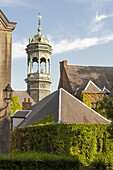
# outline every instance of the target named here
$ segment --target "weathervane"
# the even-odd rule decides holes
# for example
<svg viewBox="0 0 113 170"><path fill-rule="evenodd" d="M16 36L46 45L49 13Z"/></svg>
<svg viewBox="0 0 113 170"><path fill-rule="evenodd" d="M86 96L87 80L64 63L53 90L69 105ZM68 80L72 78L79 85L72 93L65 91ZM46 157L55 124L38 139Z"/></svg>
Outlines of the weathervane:
<svg viewBox="0 0 113 170"><path fill-rule="evenodd" d="M40 22L41 18L42 20L42 17L39 12L38 16L39 20L38 25L38 32L41 32L40 24L41 26Z"/></svg>

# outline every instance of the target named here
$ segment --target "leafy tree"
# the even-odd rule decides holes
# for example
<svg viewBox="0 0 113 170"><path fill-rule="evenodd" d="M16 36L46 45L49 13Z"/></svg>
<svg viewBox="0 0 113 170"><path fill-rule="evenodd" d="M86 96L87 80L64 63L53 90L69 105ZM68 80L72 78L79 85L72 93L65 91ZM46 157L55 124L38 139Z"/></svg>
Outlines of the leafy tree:
<svg viewBox="0 0 113 170"><path fill-rule="evenodd" d="M106 96L102 99L104 100L98 101L96 103L96 109L95 110L103 116L109 119L113 120L113 98L111 98L107 96Z"/></svg>
<svg viewBox="0 0 113 170"><path fill-rule="evenodd" d="M18 110L22 110L22 105L19 103L18 98L19 100L18 96L12 96L11 101L11 115L12 115Z"/></svg>

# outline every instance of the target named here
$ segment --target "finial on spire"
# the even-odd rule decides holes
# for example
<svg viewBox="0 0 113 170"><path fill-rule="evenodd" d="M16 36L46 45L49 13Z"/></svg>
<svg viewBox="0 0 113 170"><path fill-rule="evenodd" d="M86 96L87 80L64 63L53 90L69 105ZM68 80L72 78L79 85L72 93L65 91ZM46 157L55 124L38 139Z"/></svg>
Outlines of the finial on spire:
<svg viewBox="0 0 113 170"><path fill-rule="evenodd" d="M42 19L42 17L39 12L38 16L39 20L38 25L38 32L41 32L40 24L41 26L40 22L40 19Z"/></svg>

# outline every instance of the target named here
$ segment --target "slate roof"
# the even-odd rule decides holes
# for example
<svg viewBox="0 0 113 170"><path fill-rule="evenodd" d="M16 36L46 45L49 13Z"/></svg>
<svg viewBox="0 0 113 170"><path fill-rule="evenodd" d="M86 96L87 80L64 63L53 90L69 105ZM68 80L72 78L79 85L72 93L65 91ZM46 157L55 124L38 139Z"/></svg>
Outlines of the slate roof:
<svg viewBox="0 0 113 170"><path fill-rule="evenodd" d="M27 118L17 127L20 127L32 125L32 123L39 119L44 117L46 115L50 115L54 113L55 115L55 123L99 123L103 124L110 123L112 122L103 117L99 114L90 108L75 97L63 89L62 88L58 90L49 95L34 105L30 108L31 111Z"/></svg>
<svg viewBox="0 0 113 170"><path fill-rule="evenodd" d="M68 65L65 67L64 68L66 72L71 86L73 90L74 93L78 87L79 88L82 90L85 88L89 81L90 80L97 86L102 90L104 87L108 89L109 91L110 89L110 88L113 84L113 67L94 66L89 66L73 65Z"/></svg>
<svg viewBox="0 0 113 170"><path fill-rule="evenodd" d="M31 102L33 106L35 103L33 99L32 99L26 91L20 91L14 90L13 92L13 96L18 96L19 98L19 102L22 106L22 102L24 102L24 98L28 99L26 100L27 102L29 97L30 98L30 102Z"/></svg>
<svg viewBox="0 0 113 170"><path fill-rule="evenodd" d="M10 117L15 118L26 118L31 111L29 110L18 110Z"/></svg>

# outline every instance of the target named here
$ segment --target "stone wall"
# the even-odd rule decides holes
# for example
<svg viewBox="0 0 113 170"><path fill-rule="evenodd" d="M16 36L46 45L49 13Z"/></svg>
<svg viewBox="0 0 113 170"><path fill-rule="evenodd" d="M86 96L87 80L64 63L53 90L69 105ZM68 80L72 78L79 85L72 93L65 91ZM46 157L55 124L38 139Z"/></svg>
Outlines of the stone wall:
<svg viewBox="0 0 113 170"><path fill-rule="evenodd" d="M12 30L15 28L16 24L17 23L12 23L8 21L8 20L2 12L0 9L0 21L1 19L0 26L0 109L4 108L6 106L6 102L4 100L4 95L3 91L8 84L12 85L11 84L11 55L12 37ZM9 153L9 142L10 130L10 103L6 108L0 111L0 153Z"/></svg>

